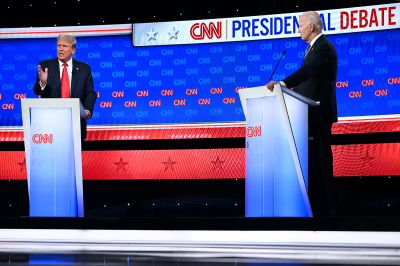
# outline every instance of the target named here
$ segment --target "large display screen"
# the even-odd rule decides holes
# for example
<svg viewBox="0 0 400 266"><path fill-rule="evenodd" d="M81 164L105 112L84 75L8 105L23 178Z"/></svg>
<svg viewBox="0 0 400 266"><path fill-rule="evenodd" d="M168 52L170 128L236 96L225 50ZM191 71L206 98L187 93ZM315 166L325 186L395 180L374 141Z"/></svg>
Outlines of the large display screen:
<svg viewBox="0 0 400 266"><path fill-rule="evenodd" d="M287 51L271 80L280 81L300 68L308 44L301 40L297 32L300 13L253 17L128 25L31 29L0 29L0 141L23 141L20 99L37 97L33 92L37 71L37 66L40 61L56 57L56 36L62 32L77 36L77 51L73 57L90 65L98 98L96 102L92 119L88 121L88 140L231 138L236 137L245 137L245 119L237 90L266 85L283 51ZM400 4L389 4L338 10L321 11L326 37L334 44L339 58L336 88L339 121L397 119L400 113L400 26ZM245 149L236 149L234 153L222 149L220 155L205 149L190 151L173 151L168 155L158 151L149 151L140 165L158 159L160 172L154 173L138 166L141 172L132 172L127 179L180 178L244 178ZM126 163L137 164L135 160L128 162L126 158L134 156L126 151L98 153L98 158L111 173L105 177L108 170L92 171L91 165L94 153L84 151L83 158L87 179L124 179L115 174L127 173ZM186 173L167 175L175 170L176 159L171 154L186 160L191 156L204 159L202 163L212 170L202 175L198 164L193 169L185 165ZM220 166L231 166L223 173L215 174L215 161ZM20 157L13 167L23 174L23 161ZM344 127L335 127L333 133L352 133ZM334 148L334 156L339 156L339 150ZM7 152L3 152L4 158L8 157ZM347 172L336 169L336 173Z"/></svg>
<svg viewBox="0 0 400 266"><path fill-rule="evenodd" d="M75 59L86 62L91 66L93 76L98 97L92 119L88 121L88 125L130 125L199 123L245 121L237 91L241 88L262 86L267 83L283 51L287 51L272 79L278 81L288 76L300 67L307 43L298 38L188 45L140 47L133 47L129 36L97 36L95 37L79 37ZM327 37L336 47L339 59L337 83L337 101L339 117L351 117L400 114L400 77L398 71L400 67L400 58L398 52L400 48L400 29L355 33L341 35L328 35ZM1 66L1 126L22 126L20 97L37 97L32 89L36 76L38 63L42 60L55 57L56 53L55 39L33 39L1 40Z"/></svg>

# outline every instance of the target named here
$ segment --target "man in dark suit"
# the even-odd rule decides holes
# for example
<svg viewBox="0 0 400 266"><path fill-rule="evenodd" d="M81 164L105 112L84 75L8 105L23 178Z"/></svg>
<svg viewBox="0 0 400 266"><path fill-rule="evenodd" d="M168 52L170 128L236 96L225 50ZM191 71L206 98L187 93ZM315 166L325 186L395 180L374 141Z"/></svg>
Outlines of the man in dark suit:
<svg viewBox="0 0 400 266"><path fill-rule="evenodd" d="M300 68L290 76L279 82L283 85L315 101L320 102L320 107L309 107L309 136L313 139L310 143L309 148L309 194L314 213L317 215L325 215L334 214L335 198L333 192L333 172L331 142L331 128L333 123L337 121L336 90L336 84L338 60L336 50L333 44L322 34L323 24L318 12L305 12L300 18L298 31L302 39L309 44L305 53L303 62ZM272 92L274 84L278 82L272 81L266 85Z"/></svg>
<svg viewBox="0 0 400 266"><path fill-rule="evenodd" d="M83 62L76 60L72 57L76 51L76 39L72 36L64 34L60 34L57 39L57 58L41 61L38 66L38 73L34 87L34 91L36 95L39 95L43 98L79 98L86 112L86 119L82 119L81 120L81 136L82 140L86 139L86 120L92 117L93 110L97 95L94 89L94 85L90 67L89 65Z"/></svg>

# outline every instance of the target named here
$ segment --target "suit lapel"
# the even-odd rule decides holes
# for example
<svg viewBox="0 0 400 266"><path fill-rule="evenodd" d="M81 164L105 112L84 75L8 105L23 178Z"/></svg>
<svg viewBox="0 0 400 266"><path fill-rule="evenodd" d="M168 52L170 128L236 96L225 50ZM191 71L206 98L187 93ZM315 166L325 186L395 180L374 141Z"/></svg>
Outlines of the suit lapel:
<svg viewBox="0 0 400 266"><path fill-rule="evenodd" d="M303 64L307 62L314 52L319 43L326 37L323 35L319 37L315 42L308 53L305 59L303 60L302 65L303 67Z"/></svg>
<svg viewBox="0 0 400 266"><path fill-rule="evenodd" d="M73 68L72 73L71 90L71 96L73 95L75 88L78 77L80 71L79 67L79 63L74 59L72 64Z"/></svg>

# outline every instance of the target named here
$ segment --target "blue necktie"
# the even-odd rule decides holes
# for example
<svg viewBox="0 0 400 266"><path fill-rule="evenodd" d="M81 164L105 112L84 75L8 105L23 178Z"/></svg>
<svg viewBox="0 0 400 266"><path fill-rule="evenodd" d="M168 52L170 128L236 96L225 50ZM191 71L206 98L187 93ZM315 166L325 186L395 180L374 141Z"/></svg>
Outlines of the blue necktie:
<svg viewBox="0 0 400 266"><path fill-rule="evenodd" d="M309 45L308 45L305 52L304 57L305 59L307 55L310 50L311 46Z"/></svg>

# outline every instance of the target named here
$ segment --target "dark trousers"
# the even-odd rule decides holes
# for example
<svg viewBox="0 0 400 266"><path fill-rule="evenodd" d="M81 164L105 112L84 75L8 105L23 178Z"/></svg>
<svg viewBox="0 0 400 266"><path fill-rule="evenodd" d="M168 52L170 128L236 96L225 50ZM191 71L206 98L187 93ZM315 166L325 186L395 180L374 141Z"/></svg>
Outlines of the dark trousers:
<svg viewBox="0 0 400 266"><path fill-rule="evenodd" d="M314 122L310 121L309 126L309 136L313 138L309 140L309 195L312 209L315 216L319 216L332 213L335 206L334 184L333 179L333 159L331 147L331 131L332 123L320 122Z"/></svg>

